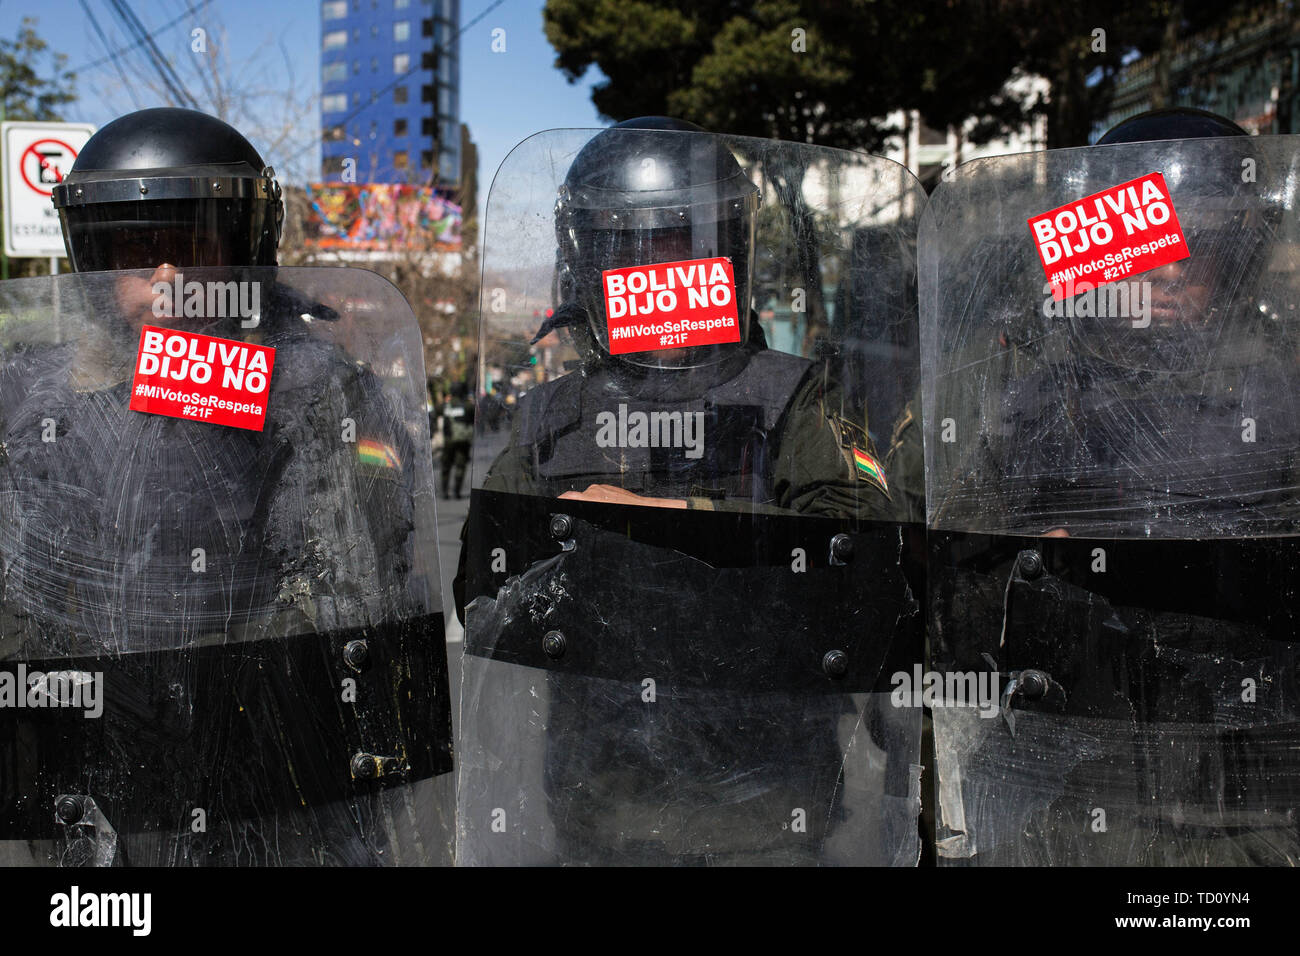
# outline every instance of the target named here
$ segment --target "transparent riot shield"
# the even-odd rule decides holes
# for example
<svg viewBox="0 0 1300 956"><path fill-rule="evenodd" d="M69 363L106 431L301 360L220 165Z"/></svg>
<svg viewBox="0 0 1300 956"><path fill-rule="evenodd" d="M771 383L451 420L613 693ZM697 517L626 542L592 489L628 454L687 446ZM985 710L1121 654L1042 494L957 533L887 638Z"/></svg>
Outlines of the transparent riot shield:
<svg viewBox="0 0 1300 956"><path fill-rule="evenodd" d="M617 129L542 132L516 147L495 177L487 208L475 469L465 566L467 609L458 760L457 864L916 864L919 852L921 710L892 702L890 676L920 665L920 523L909 524L906 501L921 499L921 469L890 471L884 458L919 383L914 309L915 223L925 196L905 169L887 161L829 149L692 132Z"/></svg>
<svg viewBox="0 0 1300 956"><path fill-rule="evenodd" d="M1297 710L1297 438L1297 138L1267 136L1140 143L1001 157L969 164L933 193L919 235L929 547L930 648L947 690L992 677L999 707L935 706L938 856L948 863L1051 865L1150 865L1297 864L1300 838L1294 809L1300 794L1300 714Z"/></svg>
<svg viewBox="0 0 1300 956"><path fill-rule="evenodd" d="M386 280L364 270L346 269L173 270L101 273L0 282L0 863L7 865L390 865L449 862L452 845L450 715L420 335L408 304Z"/></svg>

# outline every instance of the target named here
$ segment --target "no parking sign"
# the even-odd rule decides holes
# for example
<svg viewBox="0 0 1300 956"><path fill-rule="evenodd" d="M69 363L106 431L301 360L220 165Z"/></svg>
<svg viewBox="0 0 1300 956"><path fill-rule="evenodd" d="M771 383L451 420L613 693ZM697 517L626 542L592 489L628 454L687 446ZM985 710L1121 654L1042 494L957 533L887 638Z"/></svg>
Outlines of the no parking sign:
<svg viewBox="0 0 1300 956"><path fill-rule="evenodd" d="M71 169L78 153L96 129L86 124L30 122L16 121L0 124L0 164L3 168L4 206L4 244L6 254L12 257L51 257L64 255L64 245L57 215L51 201L52 190Z"/></svg>

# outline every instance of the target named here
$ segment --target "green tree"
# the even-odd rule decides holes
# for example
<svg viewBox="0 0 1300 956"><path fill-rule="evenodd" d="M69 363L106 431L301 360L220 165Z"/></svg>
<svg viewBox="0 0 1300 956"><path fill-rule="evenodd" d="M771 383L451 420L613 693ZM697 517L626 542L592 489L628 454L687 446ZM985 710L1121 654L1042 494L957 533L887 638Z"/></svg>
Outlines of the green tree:
<svg viewBox="0 0 1300 956"><path fill-rule="evenodd" d="M1226 30L1259 4L1241 0L1096 0L1087 4L1061 4L1056 0L761 0L753 4L683 0L548 0L544 13L545 33L557 53L556 65L574 82L594 65L608 78L593 89L593 103L604 116L617 120L654 113L680 116L717 131L820 143L827 146L879 150L899 131L885 121L895 110L918 110L930 126L941 129L975 120L969 141L981 143L1036 116L1046 116L1048 147L1086 145L1093 125L1107 112L1119 68L1134 54L1157 54L1157 99L1175 99L1167 67L1177 43L1192 32ZM1046 97L1012 90L1007 83L1023 75L1043 76L1050 83Z"/></svg>
<svg viewBox="0 0 1300 956"><path fill-rule="evenodd" d="M61 119L59 108L76 100L75 73L66 70L67 56L60 53L50 53L47 73L44 62L49 45L36 33L37 20L31 17L24 17L14 39L0 38L0 104L3 108L3 119L14 120L57 121Z"/></svg>
<svg viewBox="0 0 1300 956"><path fill-rule="evenodd" d="M593 89L593 102L603 115L615 120L650 114L672 114L721 132L778 138L848 148L879 149L895 131L884 119L894 109L916 107L924 100L938 113L950 100L941 94L942 77L927 65L933 60L962 79L961 97L977 106L963 115L981 112L1000 90L1009 72L1004 44L992 44L962 65L947 42L957 33L933 27L932 0L760 0L756 4L724 3L701 4L680 0L549 0L544 13L545 33L557 52L556 64L573 82L594 65L609 79ZM979 47L980 17L966 22L962 44Z"/></svg>

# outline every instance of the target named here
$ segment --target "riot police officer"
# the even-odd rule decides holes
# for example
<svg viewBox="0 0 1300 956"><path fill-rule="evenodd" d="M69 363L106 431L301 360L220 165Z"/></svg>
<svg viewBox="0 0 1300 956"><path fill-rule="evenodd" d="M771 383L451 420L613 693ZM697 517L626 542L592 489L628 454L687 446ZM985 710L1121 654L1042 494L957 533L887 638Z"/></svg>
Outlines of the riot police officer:
<svg viewBox="0 0 1300 956"><path fill-rule="evenodd" d="M418 362L418 336L406 305L382 280L349 270L276 270L283 206L274 174L243 135L214 117L188 110L149 109L120 118L95 133L54 195L75 275L2 290L10 305L43 295L48 330L18 326L0 380L0 418L5 445L0 553L5 573L0 660L45 672L70 659L105 683L103 719L82 726L23 724L19 792L3 795L8 854L37 862L170 865L436 862L450 852L428 780L449 768L449 709L428 522L416 506L432 492L429 462L412 452L413 407L403 387L387 388L364 366L396 357ZM231 354L274 349L261 427L204 422L135 408L138 345L145 326L188 336L212 336ZM379 327L339 337L342 306L365 302ZM416 357L366 351L386 336Z"/></svg>
<svg viewBox="0 0 1300 956"><path fill-rule="evenodd" d="M878 226L896 251L919 189L904 170L859 156L793 144L721 138L680 121L644 117L605 130L541 133L515 151L489 200L485 273L502 282L506 309L484 309L484 361L523 391L507 439L472 497L465 562L468 599L457 859L466 862L655 863L914 862L916 825L911 753L919 741L919 712L894 711L873 691L889 657L907 652L919 623L901 564L896 512L863 407L852 407L838 381L850 349L827 341L815 360L769 348L751 301L804 301L821 255L854 272L853 241L869 201L843 200L833 214L804 207L803 190L840 175L888 184L870 201L892 212ZM511 288L527 303L549 259L554 309L542 328L523 331L509 304ZM539 179L558 167L551 230L535 230L542 212L513 198L547 194ZM880 282L905 288L911 262L885 257L870 264ZM618 290L653 294L632 304ZM857 326L836 315L831 331ZM868 769L868 749L882 758Z"/></svg>
<svg viewBox="0 0 1300 956"><path fill-rule="evenodd" d="M1295 574L1297 400L1288 331L1278 318L1289 280L1272 265L1291 207L1284 186L1295 146L1290 137L1246 137L1234 123L1201 111L1178 109L1133 117L1088 148L1000 158L967 170L935 192L921 239L931 284L922 294L935 352L927 372L927 440L933 647L937 666L952 673L993 668L1002 675L1002 714L989 722L955 708L935 708L940 855L955 862L1043 865L1176 865L1296 863L1300 839L1289 816L1294 747L1294 605L1290 590L1274 584ZM1040 214L1153 173L1161 172L1187 253L1119 283L1091 282L1054 297L1023 224Z"/></svg>
<svg viewBox="0 0 1300 956"><path fill-rule="evenodd" d="M442 494L444 498L461 498L463 485L471 454L474 431L474 405L469 399L469 388L464 382L457 382L452 386L450 394L442 406L440 417L443 434L441 481Z"/></svg>

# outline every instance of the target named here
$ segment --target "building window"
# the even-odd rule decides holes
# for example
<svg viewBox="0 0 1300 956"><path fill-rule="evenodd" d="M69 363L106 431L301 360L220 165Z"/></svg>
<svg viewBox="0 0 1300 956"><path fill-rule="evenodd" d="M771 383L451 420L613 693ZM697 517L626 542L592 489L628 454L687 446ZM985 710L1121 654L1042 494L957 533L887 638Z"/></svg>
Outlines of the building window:
<svg viewBox="0 0 1300 956"><path fill-rule="evenodd" d="M354 91L352 95L352 105L355 107L360 105L360 91Z"/></svg>
<svg viewBox="0 0 1300 956"><path fill-rule="evenodd" d="M405 119L396 119L394 122L394 136L399 137L403 137L407 135L408 131L408 121Z"/></svg>
<svg viewBox="0 0 1300 956"><path fill-rule="evenodd" d="M345 128L341 125L337 125L326 128L323 139L327 141L343 141L345 138Z"/></svg>
<svg viewBox="0 0 1300 956"><path fill-rule="evenodd" d="M343 93L327 95L322 97L322 113L337 112L346 110L347 106L347 96Z"/></svg>
<svg viewBox="0 0 1300 956"><path fill-rule="evenodd" d="M346 0L328 0L322 4L322 20L330 20L345 17L347 13L347 7Z"/></svg>
<svg viewBox="0 0 1300 956"><path fill-rule="evenodd" d="M345 156L333 156L331 157L324 157L323 164L323 174L325 179L334 178L338 178L342 173Z"/></svg>
<svg viewBox="0 0 1300 956"><path fill-rule="evenodd" d="M326 64L322 70L322 82L327 83L338 82L346 80L347 76L347 66L346 62L341 61L334 63Z"/></svg>
<svg viewBox="0 0 1300 956"><path fill-rule="evenodd" d="M379 34L379 28L377 24L372 24L370 30L372 38L378 38Z"/></svg>
<svg viewBox="0 0 1300 956"><path fill-rule="evenodd" d="M347 32L344 30L327 32L323 36L323 49L327 51L345 47L347 42Z"/></svg>
<svg viewBox="0 0 1300 956"><path fill-rule="evenodd" d="M394 0L394 10L401 10L409 8L409 0Z"/></svg>
<svg viewBox="0 0 1300 956"><path fill-rule="evenodd" d="M373 73L377 72L378 68L378 62L379 62L377 57L371 57L371 72Z"/></svg>
<svg viewBox="0 0 1300 956"><path fill-rule="evenodd" d="M408 152L403 150L395 152L393 156L394 169L404 169L408 168Z"/></svg>
<svg viewBox="0 0 1300 956"><path fill-rule="evenodd" d="M432 164L433 154L432 150L425 150L421 152L421 169L427 170L432 168Z"/></svg>
<svg viewBox="0 0 1300 956"><path fill-rule="evenodd" d="M410 36L410 21L400 21L393 24L393 40L400 43L409 40Z"/></svg>
<svg viewBox="0 0 1300 956"><path fill-rule="evenodd" d="M408 101L408 86L401 85L394 88L393 95L393 100L394 104L406 104Z"/></svg>
<svg viewBox="0 0 1300 956"><path fill-rule="evenodd" d="M403 53L394 56L393 63L394 73L400 75L406 74L410 68L410 55Z"/></svg>
<svg viewBox="0 0 1300 956"><path fill-rule="evenodd" d="M361 60L355 60L353 64L353 71L354 75L360 73L361 65Z"/></svg>

